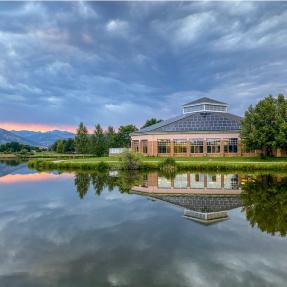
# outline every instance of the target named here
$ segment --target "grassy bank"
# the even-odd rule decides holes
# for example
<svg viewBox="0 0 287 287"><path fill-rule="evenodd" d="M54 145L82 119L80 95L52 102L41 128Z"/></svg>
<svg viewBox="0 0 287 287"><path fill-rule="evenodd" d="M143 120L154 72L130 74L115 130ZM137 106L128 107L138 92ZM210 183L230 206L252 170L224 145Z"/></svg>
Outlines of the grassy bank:
<svg viewBox="0 0 287 287"><path fill-rule="evenodd" d="M237 158L238 157L230 158L175 158L177 170L218 171L276 171L287 172L287 159L279 158L273 158L267 159L243 157ZM108 169L121 169L123 168L118 157L102 157L101 158L67 159L38 159L29 161L29 167L39 169L62 170L96 170L104 167ZM139 169L147 170L158 169L162 166L162 162L166 159L155 157L148 158L143 158L139 167Z"/></svg>
<svg viewBox="0 0 287 287"><path fill-rule="evenodd" d="M80 159L93 158L94 156L95 155L71 154L61 154L53 152L38 152L34 153L24 153L26 154L20 153L0 153L0 160L11 159Z"/></svg>

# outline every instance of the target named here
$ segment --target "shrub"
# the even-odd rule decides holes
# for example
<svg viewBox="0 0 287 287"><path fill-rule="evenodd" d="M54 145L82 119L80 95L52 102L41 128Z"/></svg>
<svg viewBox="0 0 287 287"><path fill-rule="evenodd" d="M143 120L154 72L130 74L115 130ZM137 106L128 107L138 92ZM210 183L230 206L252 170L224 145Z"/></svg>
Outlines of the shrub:
<svg viewBox="0 0 287 287"><path fill-rule="evenodd" d="M162 161L159 165L160 170L161 170L167 173L174 172L177 170L177 166L176 161L172 158L166 158L166 159Z"/></svg>
<svg viewBox="0 0 287 287"><path fill-rule="evenodd" d="M120 168L124 170L136 170L141 168L142 166L142 158L139 154L132 152L127 151L127 152L122 153L120 157L119 158L120 164Z"/></svg>
<svg viewBox="0 0 287 287"><path fill-rule="evenodd" d="M101 171L106 171L109 167L107 163L102 161L100 162L99 163L97 167L98 170Z"/></svg>

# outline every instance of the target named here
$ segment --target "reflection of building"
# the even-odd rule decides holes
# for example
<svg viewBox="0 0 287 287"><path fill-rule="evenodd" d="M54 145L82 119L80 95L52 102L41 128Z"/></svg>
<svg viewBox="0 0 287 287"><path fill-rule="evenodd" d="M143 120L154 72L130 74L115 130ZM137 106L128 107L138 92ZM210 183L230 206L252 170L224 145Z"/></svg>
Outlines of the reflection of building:
<svg viewBox="0 0 287 287"><path fill-rule="evenodd" d="M239 174L217 174L185 173L176 175L175 178L171 179L161 176L160 176L156 172L146 175L142 185L133 187L132 192L144 195L173 204L180 207L184 208L184 217L202 223L208 224L224 220L228 218L227 211L241 206L240 192L241 194L240 182L241 180Z"/></svg>
<svg viewBox="0 0 287 287"><path fill-rule="evenodd" d="M222 102L204 97L186 104L183 107L183 114L174 118L166 120L151 126L142 129L132 134L131 140L132 149L143 154L151 156L218 156L231 156L247 154L241 149L240 140L241 117L228 113L228 105Z"/></svg>

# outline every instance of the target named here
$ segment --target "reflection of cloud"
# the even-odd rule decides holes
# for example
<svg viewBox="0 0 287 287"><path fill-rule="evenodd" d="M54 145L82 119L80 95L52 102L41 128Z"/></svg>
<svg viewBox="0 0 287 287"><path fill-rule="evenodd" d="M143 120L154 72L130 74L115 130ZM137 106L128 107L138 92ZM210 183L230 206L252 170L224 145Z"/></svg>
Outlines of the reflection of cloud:
<svg viewBox="0 0 287 287"><path fill-rule="evenodd" d="M239 210L232 211L230 221L207 227L188 221L180 217L182 210L157 202L153 202L137 195L121 194L116 189L111 192L104 190L100 196L95 195L92 186L83 201L79 199L71 178L65 174L56 176L64 180L53 181L24 181L19 185L12 184L5 186L5 192L0 192L0 286L53 286L64 282L69 287L94 285L99 286L151 286L155 285L184 287L191 286L243 286L268 286L272 285L283 286L286 281L286 260L285 256L286 240L276 236L272 237L250 227Z"/></svg>

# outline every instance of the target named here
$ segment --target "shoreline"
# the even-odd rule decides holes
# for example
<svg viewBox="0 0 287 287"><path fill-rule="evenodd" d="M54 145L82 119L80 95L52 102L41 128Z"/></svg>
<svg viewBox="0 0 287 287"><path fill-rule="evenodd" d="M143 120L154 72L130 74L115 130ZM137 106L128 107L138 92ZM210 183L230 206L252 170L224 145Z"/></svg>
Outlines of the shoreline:
<svg viewBox="0 0 287 287"><path fill-rule="evenodd" d="M184 160L176 159L176 169L179 171L222 171L245 171L249 172L256 171L276 171L287 172L287 160L273 160L275 161L261 160L256 158L254 162L249 159L242 159L237 161L229 158L217 160L213 158L212 160ZM125 170L120 166L120 161L116 158L102 158L76 159L57 159L34 159L28 161L28 166L39 170L43 169L52 170L101 170L103 162L105 164L105 168L109 170ZM160 170L160 164L163 160L156 158L151 158L147 159L143 159L141 164L138 170Z"/></svg>

